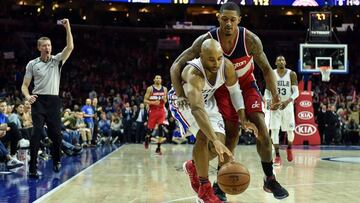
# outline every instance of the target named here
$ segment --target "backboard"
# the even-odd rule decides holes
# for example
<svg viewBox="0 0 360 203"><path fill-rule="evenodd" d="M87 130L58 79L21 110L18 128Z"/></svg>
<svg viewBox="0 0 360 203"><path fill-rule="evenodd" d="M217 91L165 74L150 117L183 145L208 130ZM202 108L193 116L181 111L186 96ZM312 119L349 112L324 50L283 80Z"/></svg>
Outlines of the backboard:
<svg viewBox="0 0 360 203"><path fill-rule="evenodd" d="M299 68L299 72L304 73L320 73L320 67L327 66L331 67L331 73L338 74L348 74L348 53L347 44L300 44Z"/></svg>

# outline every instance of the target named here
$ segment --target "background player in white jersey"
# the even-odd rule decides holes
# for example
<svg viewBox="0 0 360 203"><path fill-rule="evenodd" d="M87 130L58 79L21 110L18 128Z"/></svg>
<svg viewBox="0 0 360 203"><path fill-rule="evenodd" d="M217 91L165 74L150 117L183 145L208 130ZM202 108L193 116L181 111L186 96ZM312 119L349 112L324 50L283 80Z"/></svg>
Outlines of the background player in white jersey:
<svg viewBox="0 0 360 203"><path fill-rule="evenodd" d="M245 121L244 103L232 62L224 57L220 43L212 39L208 39L203 42L201 49L200 57L189 62L182 72L181 76L184 83L183 85L185 94L188 99L190 108L179 109L179 113L187 125L188 129L196 136L196 142L193 149L193 159L184 163L184 170L189 174L192 187L197 194L201 202L221 202L214 193L208 178L209 161L217 155L219 156L219 161L224 162L224 154L232 159L232 152L224 145L225 139L224 123L222 116L219 112L214 95L216 89L225 84L229 90L232 102L238 113L241 122Z"/></svg>
<svg viewBox="0 0 360 203"><path fill-rule="evenodd" d="M281 126L282 131L287 132L288 145L287 150L287 159L290 163L293 158L291 149L294 138L295 120L294 110L294 106L293 101L298 97L299 93L298 87L297 76L295 72L290 70L286 68L286 61L284 56L281 55L276 58L276 62L275 62L277 69L274 70L277 79L277 83L278 93L281 99L281 103L278 109L270 109L269 129L271 130L271 136L275 150L276 156L274 161L274 165L281 165L281 160L279 150L279 131ZM267 100L271 97L271 93L267 90L265 90L265 99Z"/></svg>

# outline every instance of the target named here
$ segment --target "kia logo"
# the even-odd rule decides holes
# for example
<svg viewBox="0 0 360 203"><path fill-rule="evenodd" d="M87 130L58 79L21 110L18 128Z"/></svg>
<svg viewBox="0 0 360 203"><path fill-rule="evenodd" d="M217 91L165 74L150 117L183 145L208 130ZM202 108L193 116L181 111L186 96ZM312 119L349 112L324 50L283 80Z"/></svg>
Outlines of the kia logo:
<svg viewBox="0 0 360 203"><path fill-rule="evenodd" d="M298 118L305 120L309 120L313 118L313 113L308 111L302 111L298 113Z"/></svg>
<svg viewBox="0 0 360 203"><path fill-rule="evenodd" d="M300 106L303 107L310 107L312 104L310 101L304 100L300 102Z"/></svg>
<svg viewBox="0 0 360 203"><path fill-rule="evenodd" d="M302 136L309 136L313 135L316 131L317 130L315 126L310 124L301 124L297 126L296 125L295 132L298 134Z"/></svg>

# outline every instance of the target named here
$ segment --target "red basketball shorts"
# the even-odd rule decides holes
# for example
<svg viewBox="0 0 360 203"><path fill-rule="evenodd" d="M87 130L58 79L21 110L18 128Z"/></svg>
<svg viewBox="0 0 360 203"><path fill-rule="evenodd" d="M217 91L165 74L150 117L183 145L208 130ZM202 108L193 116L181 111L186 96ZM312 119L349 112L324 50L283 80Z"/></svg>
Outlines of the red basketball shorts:
<svg viewBox="0 0 360 203"><path fill-rule="evenodd" d="M224 84L215 92L215 96L219 110L223 117L226 121L238 122L238 115L233 106L231 100L229 92ZM263 101L262 96L255 82L251 82L253 83L247 88L243 88L242 92L244 100L246 114L248 115L254 112L259 112L263 113L264 104Z"/></svg>
<svg viewBox="0 0 360 203"><path fill-rule="evenodd" d="M148 120L148 128L150 129L154 129L156 126L156 124L161 125L159 124L164 124L166 117L166 113L164 109L159 109L157 110L151 110L149 111Z"/></svg>

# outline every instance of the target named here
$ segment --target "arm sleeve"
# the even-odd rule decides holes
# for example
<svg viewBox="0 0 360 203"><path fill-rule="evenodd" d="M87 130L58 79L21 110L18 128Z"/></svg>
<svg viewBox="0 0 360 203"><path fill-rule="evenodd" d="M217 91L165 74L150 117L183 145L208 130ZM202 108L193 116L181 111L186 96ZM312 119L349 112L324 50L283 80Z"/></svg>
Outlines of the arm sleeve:
<svg viewBox="0 0 360 203"><path fill-rule="evenodd" d="M294 101L299 95L299 93L298 86L296 85L292 85L292 94L290 98Z"/></svg>
<svg viewBox="0 0 360 203"><path fill-rule="evenodd" d="M245 109L244 102L242 94L242 92L238 83L237 81L233 86L226 86L229 91L232 103L236 111L240 110L241 109Z"/></svg>

